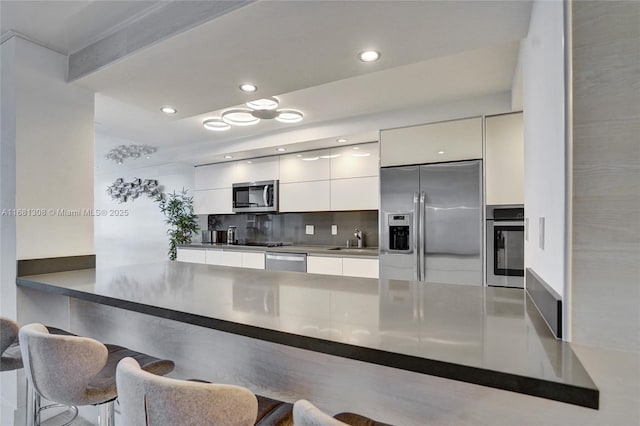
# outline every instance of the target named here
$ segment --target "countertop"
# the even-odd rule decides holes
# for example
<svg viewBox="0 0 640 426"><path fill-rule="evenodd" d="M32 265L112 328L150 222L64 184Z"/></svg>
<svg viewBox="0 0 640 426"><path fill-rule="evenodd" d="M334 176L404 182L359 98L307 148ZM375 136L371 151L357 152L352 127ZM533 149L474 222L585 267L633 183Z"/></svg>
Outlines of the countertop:
<svg viewBox="0 0 640 426"><path fill-rule="evenodd" d="M257 270L177 262L156 263L115 268L82 270L18 277L18 285L175 320L268 341L407 370L539 396L597 409L599 397L597 388L568 344L555 339L522 289L471 286L331 276L290 272Z"/></svg>
<svg viewBox="0 0 640 426"><path fill-rule="evenodd" d="M196 249L220 249L224 250L272 252L287 253L305 253L309 255L332 257L379 257L378 247L352 248L333 246L305 245L289 245L270 247L250 245L243 245L241 244L235 245L212 243L194 243L192 244L178 245L177 248Z"/></svg>

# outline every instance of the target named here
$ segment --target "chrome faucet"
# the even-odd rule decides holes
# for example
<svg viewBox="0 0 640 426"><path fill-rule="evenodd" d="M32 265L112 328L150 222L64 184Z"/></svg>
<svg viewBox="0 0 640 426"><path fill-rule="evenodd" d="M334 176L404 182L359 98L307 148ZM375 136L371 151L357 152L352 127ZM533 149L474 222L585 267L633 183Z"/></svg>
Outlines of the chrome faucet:
<svg viewBox="0 0 640 426"><path fill-rule="evenodd" d="M358 248L363 248L364 246L364 242L363 235L362 231L357 228L356 227L354 234L354 235L356 238L357 249Z"/></svg>

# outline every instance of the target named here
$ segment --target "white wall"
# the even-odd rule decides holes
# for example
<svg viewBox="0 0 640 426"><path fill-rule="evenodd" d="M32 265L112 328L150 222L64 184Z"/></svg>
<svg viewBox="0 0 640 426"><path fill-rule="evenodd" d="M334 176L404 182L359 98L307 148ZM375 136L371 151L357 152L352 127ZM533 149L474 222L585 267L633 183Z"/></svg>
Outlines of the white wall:
<svg viewBox="0 0 640 426"><path fill-rule="evenodd" d="M46 215L17 216L17 259L26 259L93 254L93 221L91 216L63 216L57 209L78 210L93 208L93 137L94 97L92 92L66 83L67 57L20 38L16 38L16 118L16 207L27 209L46 209Z"/></svg>
<svg viewBox="0 0 640 426"><path fill-rule="evenodd" d="M563 3L559 1L536 1L533 6L529 33L523 44L524 51L522 55L525 159L525 215L529 220L528 239L525 243L525 264L532 269L561 295L564 295L565 275L565 160L564 93L563 16ZM544 250L539 245L539 221L541 217L545 218L545 237Z"/></svg>
<svg viewBox="0 0 640 426"><path fill-rule="evenodd" d="M93 133L93 93L65 83L67 57L15 36L1 43L1 76L0 209L4 210L0 217L0 315L17 319L16 259L22 259L89 254L93 253L93 229L91 217L61 217L47 210L59 209L93 208ZM17 405L17 385L15 373L6 372L0 375L0 425L13 424L14 411ZM15 209L39 209L40 215L20 216Z"/></svg>
<svg viewBox="0 0 640 426"><path fill-rule="evenodd" d="M156 166L144 166L144 158L133 160L125 160L122 165L96 174L95 179L95 209L103 209L110 213L114 211L124 211L126 216L109 215L95 217L95 247L97 267L106 267L163 261L168 259L168 237L166 233L168 227L165 223L165 218L158 206L151 198L143 197L124 203L120 203L110 198L105 189L121 176L126 182L135 178L148 179L157 179L164 193L178 192L185 188L193 196L194 167L190 165L170 163ZM104 156L106 152L114 146L121 144L128 145L138 143L96 133L96 156ZM96 158L97 163L107 161L102 158Z"/></svg>

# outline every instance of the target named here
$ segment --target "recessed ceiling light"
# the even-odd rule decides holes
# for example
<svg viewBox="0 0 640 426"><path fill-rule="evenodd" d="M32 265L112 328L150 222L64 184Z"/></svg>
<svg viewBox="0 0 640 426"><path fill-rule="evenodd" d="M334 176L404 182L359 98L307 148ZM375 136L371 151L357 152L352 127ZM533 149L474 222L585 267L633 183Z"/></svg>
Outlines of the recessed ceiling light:
<svg viewBox="0 0 640 426"><path fill-rule="evenodd" d="M281 152L285 152L286 150L286 148L285 148L279 147L281 148L277 148L276 151Z"/></svg>
<svg viewBox="0 0 640 426"><path fill-rule="evenodd" d="M225 131L230 129L231 127L228 123L224 122L221 118L212 118L204 121L203 122L203 127L208 130L217 131Z"/></svg>
<svg viewBox="0 0 640 426"><path fill-rule="evenodd" d="M249 93L256 92L257 90L258 89L256 85L249 83L244 83L239 86L239 87L241 91Z"/></svg>
<svg viewBox="0 0 640 426"><path fill-rule="evenodd" d="M378 60L381 56L380 52L373 50L367 50L360 52L358 56L361 61L366 62L373 62Z"/></svg>
<svg viewBox="0 0 640 426"><path fill-rule="evenodd" d="M254 117L251 110L245 109L232 109L226 111L222 113L222 121L229 124L233 125L244 126L248 126L256 124L260 122L260 118Z"/></svg>
<svg viewBox="0 0 640 426"><path fill-rule="evenodd" d="M336 140L338 143L342 143L347 142L347 139L343 138L340 138Z"/></svg>
<svg viewBox="0 0 640 426"><path fill-rule="evenodd" d="M278 110L278 114L275 118L277 121L285 123L295 123L301 121L303 117L303 113L299 111L295 110Z"/></svg>
<svg viewBox="0 0 640 426"><path fill-rule="evenodd" d="M438 154L441 155L445 153L444 151L438 151Z"/></svg>
<svg viewBox="0 0 640 426"><path fill-rule="evenodd" d="M355 150L359 150L360 148L361 147L356 147L358 146L352 148Z"/></svg>
<svg viewBox="0 0 640 426"><path fill-rule="evenodd" d="M273 110L279 107L279 100L273 96L268 98L264 98L253 101L247 102L246 105L251 108L255 110Z"/></svg>
<svg viewBox="0 0 640 426"><path fill-rule="evenodd" d="M234 157L230 155L225 155L224 158L227 159L231 159Z"/></svg>
<svg viewBox="0 0 640 426"><path fill-rule="evenodd" d="M252 164L252 161L248 160L250 161L247 161L248 164Z"/></svg>
<svg viewBox="0 0 640 426"><path fill-rule="evenodd" d="M173 108L175 107L168 106L164 106L160 108L161 112L162 112L166 114L175 114L177 113L177 109Z"/></svg>
<svg viewBox="0 0 640 426"><path fill-rule="evenodd" d="M302 157L302 155L300 154L295 155L298 157Z"/></svg>

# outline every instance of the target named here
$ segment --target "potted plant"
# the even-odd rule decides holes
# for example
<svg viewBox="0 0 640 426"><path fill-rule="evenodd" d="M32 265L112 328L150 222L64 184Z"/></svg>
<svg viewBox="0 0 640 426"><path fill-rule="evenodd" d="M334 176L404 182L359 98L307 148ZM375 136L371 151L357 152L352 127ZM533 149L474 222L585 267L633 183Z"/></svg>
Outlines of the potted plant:
<svg viewBox="0 0 640 426"><path fill-rule="evenodd" d="M159 194L156 200L159 204L160 209L164 214L166 218L166 223L171 226L167 231L169 238L169 250L168 252L170 260L175 260L177 255L177 246L181 244L190 244L193 234L197 232L199 228L196 221L197 217L194 212L193 201L193 197L189 197L186 190L184 189L179 194L174 191L171 195Z"/></svg>

